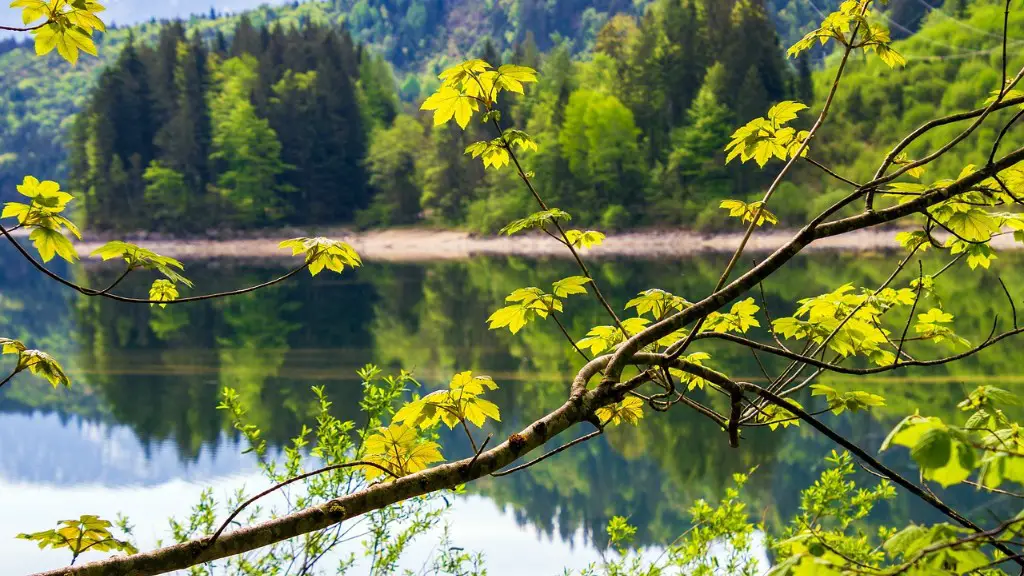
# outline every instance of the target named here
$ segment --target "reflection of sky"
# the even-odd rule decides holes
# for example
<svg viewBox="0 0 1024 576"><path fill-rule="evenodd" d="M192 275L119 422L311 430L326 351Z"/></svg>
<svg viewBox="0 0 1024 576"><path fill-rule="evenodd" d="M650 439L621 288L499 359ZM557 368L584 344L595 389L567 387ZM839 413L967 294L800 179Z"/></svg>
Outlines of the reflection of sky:
<svg viewBox="0 0 1024 576"><path fill-rule="evenodd" d="M0 574L21 574L55 568L68 560L66 552L39 549L32 543L13 538L19 532L45 530L58 520L93 513L112 520L119 513L126 515L136 528L135 540L141 549L154 548L159 539L168 539L167 518L185 516L204 488L212 487L215 498L222 499L239 487L248 487L250 491L268 484L256 471L250 457L241 456L238 446L224 440L217 451L204 448L195 462L182 463L170 441L145 449L127 427L93 424L73 418L64 422L54 414L42 415L4 414L0 416ZM470 551L483 551L490 574L560 574L565 567L582 568L599 558L594 548L578 545L585 540L581 532L569 542L543 535L530 526L519 526L511 512L502 510L485 497L471 496L458 501L446 515L454 544ZM437 533L421 537L411 549L403 566L418 571L438 543ZM101 554L87 554L82 560L99 559ZM352 551L359 553L359 542L352 542Z"/></svg>
<svg viewBox="0 0 1024 576"><path fill-rule="evenodd" d="M144 447L128 426L99 424L73 417L63 422L57 414L31 414L3 414L0 418L0 481L38 483L62 487L91 483L107 486L128 486L160 484L172 480L198 481L255 470L252 459L241 455L241 448L226 438L222 438L214 445L204 445L195 461L182 462L179 453L171 439Z"/></svg>

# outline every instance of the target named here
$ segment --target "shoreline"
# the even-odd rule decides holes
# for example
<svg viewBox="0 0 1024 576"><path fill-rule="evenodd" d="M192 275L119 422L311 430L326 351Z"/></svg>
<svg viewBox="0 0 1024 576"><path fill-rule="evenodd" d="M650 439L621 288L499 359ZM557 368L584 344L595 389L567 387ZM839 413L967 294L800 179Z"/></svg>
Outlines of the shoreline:
<svg viewBox="0 0 1024 576"><path fill-rule="evenodd" d="M349 229L322 230L318 235L348 242L366 261L411 262L466 259L475 256L516 256L536 258L570 258L571 254L547 235L535 234L509 237L490 236L482 237L459 231L408 228L355 232ZM610 234L602 245L585 251L587 257L593 259L621 258L658 259L730 252L737 248L742 238L742 232L705 234L682 230L647 230ZM290 252L277 247L281 241L302 235L300 231L267 231L266 236L234 239L178 239L160 238L127 240L163 255L186 261L226 258L245 259L291 259ZM894 229L870 229L816 241L807 248L815 251L878 252L898 249ZM754 234L747 246L747 252L760 253L772 251L783 245L795 234L795 230L763 230ZM74 243L83 261L99 261L89 254L106 241L92 239ZM1006 249L1020 246L1007 235L992 239L993 247ZM20 234L23 243L28 239Z"/></svg>

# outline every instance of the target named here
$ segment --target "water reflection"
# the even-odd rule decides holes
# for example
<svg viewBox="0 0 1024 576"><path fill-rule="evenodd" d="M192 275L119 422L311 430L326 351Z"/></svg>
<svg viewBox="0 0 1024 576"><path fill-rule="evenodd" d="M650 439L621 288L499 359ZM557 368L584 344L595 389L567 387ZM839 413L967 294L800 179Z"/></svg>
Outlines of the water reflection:
<svg viewBox="0 0 1024 576"><path fill-rule="evenodd" d="M455 370L473 369L489 373L503 385L492 399L502 407L503 422L492 432L502 438L561 402L579 363L553 326L531 326L516 336L487 330L484 320L514 287L547 284L574 271L569 262L495 258L419 265L373 264L340 277L305 277L237 298L160 309L78 297L43 278L7 251L0 258L0 330L53 352L65 363L75 383L71 392L55 391L22 377L0 393L0 478L31 485L144 485L185 478L199 482L250 470L216 405L221 387L235 387L271 444L281 445L313 418L311 385L324 385L341 417L358 418L359 386L353 371L366 362L413 369L428 387L445 382ZM681 410L648 419L638 428L622 428L524 473L471 487L499 507L509 507L518 523L564 540L602 538L604 525L611 514L630 513L641 544L665 544L686 527L686 510L696 497L715 498L734 472L758 468L750 485L754 508L775 519L798 505L798 492L818 473L831 446L811 430L750 431L738 450L730 450L720 430ZM889 406L874 415L859 414L832 420L838 429L875 449L896 418L917 407L951 417L964 389L982 380L1017 389L1023 377L1010 356L993 349L964 363L874 380L871 389L887 396ZM764 287L767 305L778 314L791 311L787 298L815 295L844 282L875 286L889 273L881 256L818 253L795 261ZM672 262L607 261L594 267L607 295L620 304L639 291L658 285L694 299L711 288L723 263L715 256ZM969 274L938 290L965 336L981 338L1007 304L993 276ZM274 263L216 261L189 265L190 275L205 293L261 282L281 272ZM716 364L738 378L758 379L761 371L749 353L710 345ZM578 297L567 305L568 330L578 336L602 321L601 310L588 299ZM932 512L907 499L878 511L876 520L935 520ZM119 273L118 268L91 265L68 272L89 285L105 285ZM1006 253L1001 268L1008 286L1024 285L1024 267L1012 265L1021 257ZM993 504L972 490L953 490L947 498L967 508ZM445 452L451 459L467 452L464 437L444 437ZM497 537L486 548L503 548ZM126 286L142 293L142 282Z"/></svg>

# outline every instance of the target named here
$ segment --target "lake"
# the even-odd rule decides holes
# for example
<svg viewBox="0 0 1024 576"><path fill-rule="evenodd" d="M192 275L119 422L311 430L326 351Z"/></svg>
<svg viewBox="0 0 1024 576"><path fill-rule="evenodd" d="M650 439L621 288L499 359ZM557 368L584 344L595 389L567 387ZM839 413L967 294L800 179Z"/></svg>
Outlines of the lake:
<svg viewBox="0 0 1024 576"><path fill-rule="evenodd" d="M502 423L488 430L501 439L562 402L579 361L552 323L531 325L517 335L487 329L485 319L514 287L543 285L576 272L569 261L493 258L416 264L372 263L340 275L305 276L245 296L160 309L84 297L47 280L7 247L0 249L0 333L56 355L73 379L71 390L58 390L22 374L0 392L0 573L15 574L62 566L68 557L13 538L18 532L44 530L60 519L91 512L109 518L123 512L136 527L136 539L143 549L169 539L167 518L185 516L206 486L221 496L244 486L251 493L269 486L217 406L222 387L236 388L274 450L286 444L314 414L311 386L324 386L339 417L357 419L361 389L355 370L371 361L387 370L410 369L427 389L446 384L454 372L470 369L491 375L502 387L488 396L502 408ZM799 507L799 490L813 482L832 446L808 427L749 431L738 449L730 449L724 434L695 414L677 408L667 414L651 414L637 428L624 426L523 472L469 485L468 495L453 502L448 516L455 545L485 553L490 574L554 574L598 560L606 544L605 524L612 515L627 515L638 528L638 546L665 546L687 527L687 509L696 498L717 499L733 474L756 468L749 485L750 510L775 526ZM982 382L1019 390L1024 374L1012 357L1015 344L1010 341L958 365L890 374L857 385L887 398L887 406L874 412L823 418L873 452L896 421L916 409L953 419L963 393ZM845 282L875 287L891 272L892 254L816 252L792 262L763 287L773 316L792 313L794 300L826 292ZM606 294L619 308L638 291L658 286L694 301L711 289L728 255L709 255L677 260L603 260L592 267ZM977 341L985 337L996 314L1008 318L1008 306L993 272L954 269L937 291L946 309L957 316L957 331ZM236 288L265 281L286 271L289 261L217 260L185 263L199 293ZM875 512L871 523L938 522L937 513L914 500L902 497ZM714 366L737 378L761 380L761 370L748 352L709 345ZM607 323L590 297L568 300L565 317L568 331L579 339L594 325ZM89 286L105 286L120 273L118 267L93 263L56 269ZM946 492L944 497L964 511L980 510L1000 503L966 488ZM1010 287L1024 285L1022 255L1006 252L996 264ZM440 439L449 460L470 453L463 437L445 432ZM409 565L418 566L437 543L428 537L414 546ZM883 459L912 478L918 475L899 450ZM148 284L141 275L120 291L142 296ZM825 377L824 383L853 386L853 377ZM926 269L940 266L939 260L926 260Z"/></svg>

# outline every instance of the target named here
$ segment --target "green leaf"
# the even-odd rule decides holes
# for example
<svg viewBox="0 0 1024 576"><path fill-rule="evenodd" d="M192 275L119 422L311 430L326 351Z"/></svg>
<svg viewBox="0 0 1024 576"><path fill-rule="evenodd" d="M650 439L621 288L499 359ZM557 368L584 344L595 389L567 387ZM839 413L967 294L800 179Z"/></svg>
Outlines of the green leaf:
<svg viewBox="0 0 1024 576"><path fill-rule="evenodd" d="M178 291L174 283L165 279L158 279L153 282L149 292L149 300L172 301L177 299L179 295ZM166 308L166 304L162 303L158 305L162 308ZM156 305L151 302L151 306Z"/></svg>
<svg viewBox="0 0 1024 576"><path fill-rule="evenodd" d="M556 297L564 297L575 294L584 294L587 292L585 286L592 279L581 276L573 276L557 281L553 284L553 292Z"/></svg>
<svg viewBox="0 0 1024 576"><path fill-rule="evenodd" d="M793 101L783 101L771 107L768 112L767 118L778 126L784 125L790 121L797 118L797 113L808 108L808 106L802 103Z"/></svg>
<svg viewBox="0 0 1024 576"><path fill-rule="evenodd" d="M21 371L27 369L31 373L47 380L55 388L61 385L65 387L70 387L71 383L58 361L48 354L38 350L24 350L20 352L18 363L16 370Z"/></svg>
<svg viewBox="0 0 1024 576"><path fill-rule="evenodd" d="M322 237L309 238L302 237L280 242L280 248L291 249L293 255L305 254L307 266L311 276L315 276L325 268L340 274L346 266L354 268L362 265L361 259L354 249L347 243Z"/></svg>
<svg viewBox="0 0 1024 576"><path fill-rule="evenodd" d="M69 262L74 262L78 258L76 250L70 241L59 231L44 227L37 227L30 233L29 238L33 243L42 258L43 262L49 262L56 254Z"/></svg>
<svg viewBox="0 0 1024 576"><path fill-rule="evenodd" d="M743 223L748 223L752 222L759 208L761 209L760 214L757 215L757 226L761 226L766 222L773 225L778 224L778 218L772 213L765 208L761 208L763 202L758 200L749 204L741 201L729 199L721 201L720 208L728 210L731 217L739 217Z"/></svg>
<svg viewBox="0 0 1024 576"><path fill-rule="evenodd" d="M131 243L120 241L110 241L93 251L91 255L100 257L105 261L117 258L122 258L130 269L142 268L157 271L173 283L181 283L189 287L193 286L191 281L178 272L184 270L183 263L173 258L160 255L154 252Z"/></svg>
<svg viewBox="0 0 1024 576"><path fill-rule="evenodd" d="M620 402L609 406L600 408L596 410L595 415L604 426L614 426L624 422L636 426L644 416L642 408L644 404L643 400L633 396L629 396Z"/></svg>
<svg viewBox="0 0 1024 576"><path fill-rule="evenodd" d="M692 305L693 304L685 299L660 289L655 288L644 291L638 294L638 296L628 301L625 306L625 309L635 308L638 315L642 315L650 313L655 319L660 319L671 311L680 311Z"/></svg>
<svg viewBox="0 0 1024 576"><path fill-rule="evenodd" d="M21 341L7 338L0 338L0 353L5 355L10 354L20 355L20 354L27 349Z"/></svg>
<svg viewBox="0 0 1024 576"><path fill-rule="evenodd" d="M422 110L434 110L433 125L443 125L454 117L459 126L464 130L468 125L474 112L479 109L477 101L467 94L447 85L442 85L437 92L426 99L421 106Z"/></svg>
<svg viewBox="0 0 1024 576"><path fill-rule="evenodd" d="M557 208L552 208L547 210L536 212L525 218L516 220L503 227L498 234L512 235L525 230L532 229L542 229L547 225L555 222L561 220L567 221L571 220L571 215Z"/></svg>
<svg viewBox="0 0 1024 576"><path fill-rule="evenodd" d="M595 231L582 231L573 229L565 232L567 238L571 246L578 249L587 249L602 244L606 237L603 233Z"/></svg>
<svg viewBox="0 0 1024 576"><path fill-rule="evenodd" d="M67 548L72 552L75 558L85 551L108 552L112 551L123 552L130 555L139 552L130 542L115 539L109 530L113 523L94 515L82 515L78 520L62 520L58 522L58 529L28 534L24 533L18 535L17 538L37 542L40 549L49 547L54 549Z"/></svg>

